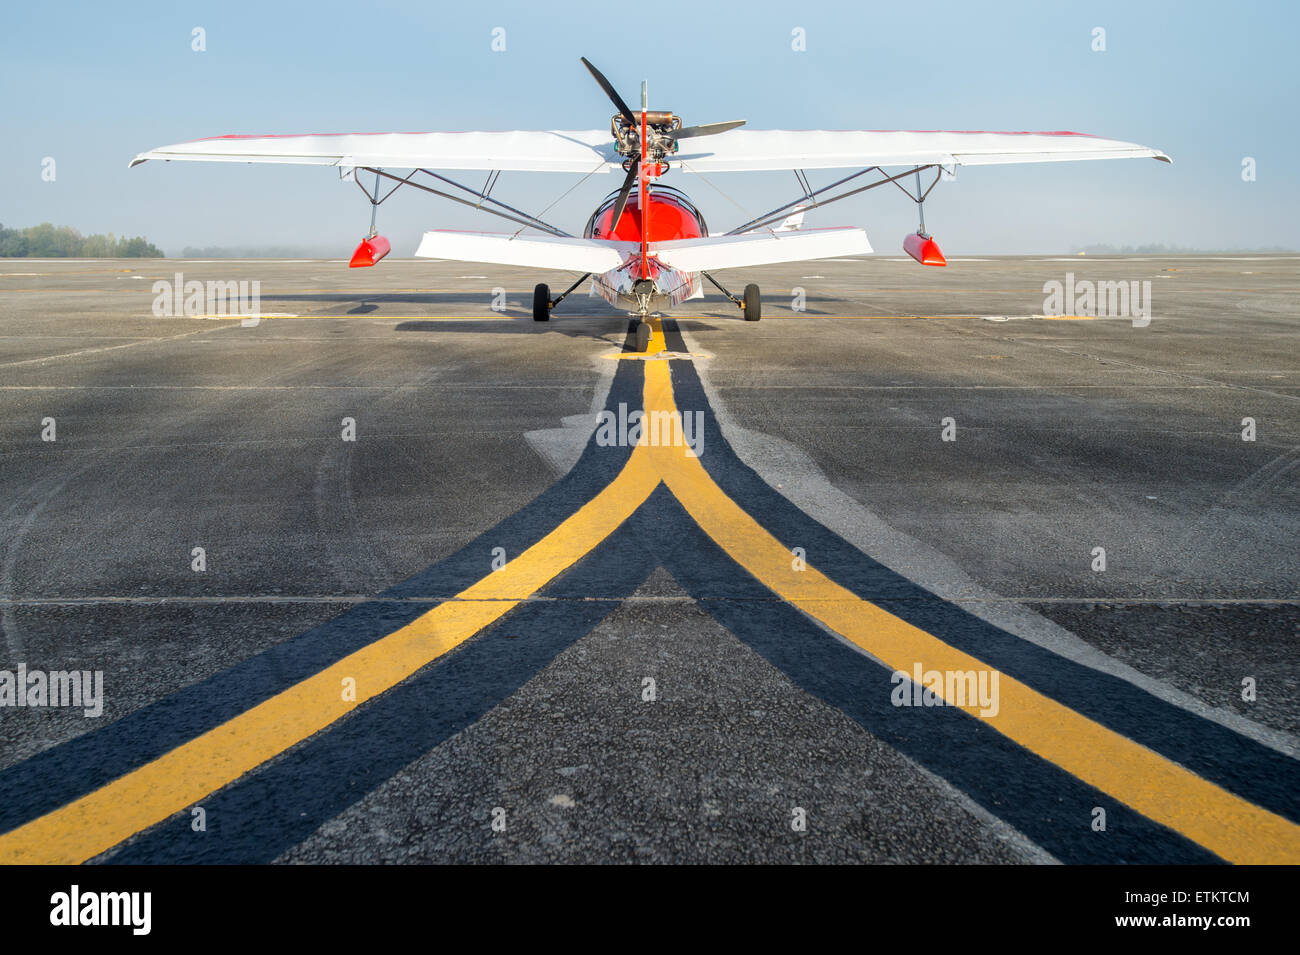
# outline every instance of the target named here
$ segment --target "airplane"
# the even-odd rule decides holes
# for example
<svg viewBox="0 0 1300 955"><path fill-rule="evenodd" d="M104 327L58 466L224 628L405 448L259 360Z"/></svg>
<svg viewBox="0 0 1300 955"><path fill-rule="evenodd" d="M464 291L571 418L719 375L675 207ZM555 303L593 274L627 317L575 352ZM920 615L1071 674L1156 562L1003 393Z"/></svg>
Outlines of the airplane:
<svg viewBox="0 0 1300 955"><path fill-rule="evenodd" d="M872 253L865 231L855 227L804 229L804 213L891 183L918 205L919 228L904 239L904 251L923 266L946 266L942 251L925 227L924 202L941 178L955 176L956 166L1120 158L1172 159L1151 147L1074 132L743 130L744 120L689 126L674 111L648 108L647 84L642 84L641 109L635 112L590 60L580 60L616 108L608 130L502 131L218 136L154 149L134 157L129 168L151 159L337 166L341 179L355 182L371 203L371 228L352 256L349 267L372 267L392 250L390 242L376 231L377 207L406 185L490 213L519 226L512 234L435 230L424 233L416 257L582 272L583 276L554 298L546 282L534 287L533 319L547 322L556 307L590 277L590 291L636 318L636 350L645 352L650 338L649 315L703 296L702 278L708 280L752 322L761 318L761 292L752 282L737 297L710 274L713 270ZM701 212L682 190L658 182L671 168L698 175L742 171L793 170L801 196L723 233L711 234ZM623 170L624 182L598 205L579 237L493 197L492 192L502 172L583 173L587 177ZM825 186L813 188L808 170L857 169ZM484 186L477 189L442 174L449 171L486 171ZM374 173L374 187L368 190L358 174Z"/></svg>

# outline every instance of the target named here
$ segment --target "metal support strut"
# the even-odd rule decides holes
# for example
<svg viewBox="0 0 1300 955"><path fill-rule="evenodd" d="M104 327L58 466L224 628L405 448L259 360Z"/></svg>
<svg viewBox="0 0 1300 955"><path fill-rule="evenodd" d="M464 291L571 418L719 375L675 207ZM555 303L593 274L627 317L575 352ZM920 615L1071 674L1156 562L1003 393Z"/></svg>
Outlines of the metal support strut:
<svg viewBox="0 0 1300 955"><path fill-rule="evenodd" d="M404 184L438 196L497 216L522 226L531 227L557 237L572 237L568 233L538 218L491 197L488 193L497 181L493 177L483 190L478 190L426 169L420 168L414 169L404 178L375 167L357 167L361 170L375 172L378 181L380 177L397 183L381 199L378 194L378 185L373 196L357 178L357 185L375 206L385 201ZM477 202L469 200L415 181L414 177L420 173L455 187L476 198Z"/></svg>
<svg viewBox="0 0 1300 955"><path fill-rule="evenodd" d="M939 182L942 175L942 168L935 165L935 177L928 187L922 188L921 169L930 167L922 167L915 170L916 190L915 196L905 187L895 180L894 184L917 204L919 219L918 235L929 238L925 230L924 215L924 201Z"/></svg>
<svg viewBox="0 0 1300 955"><path fill-rule="evenodd" d="M706 278L717 288L731 301L738 307L743 308L745 303L735 296L715 279L708 271L701 271L701 274Z"/></svg>
<svg viewBox="0 0 1300 955"><path fill-rule="evenodd" d="M725 235L735 235L757 230L782 220L789 209L806 203L805 209L822 207L881 186L892 183L915 201L922 202L940 179L940 170L938 164L924 164L910 168L891 176L878 166L867 167L821 188L809 191L805 188L805 195L728 231ZM882 177L867 184L824 199L817 197L873 171ZM919 175L926 169L936 169L935 181L921 193ZM918 196L914 196L898 181L914 174L918 177ZM807 182L805 174L802 182Z"/></svg>
<svg viewBox="0 0 1300 955"><path fill-rule="evenodd" d="M371 198L372 214L369 233L370 238L377 235L376 225L377 221L377 211L379 202ZM380 176L377 170L375 180L374 195L378 197L380 182Z"/></svg>
<svg viewBox="0 0 1300 955"><path fill-rule="evenodd" d="M549 306L553 308L566 298L570 294L584 281L590 277L591 273L587 273L582 276L567 289L557 297L550 301Z"/></svg>
<svg viewBox="0 0 1300 955"><path fill-rule="evenodd" d="M924 196L917 201L919 218L919 223L918 234L925 236L926 235L924 219ZM916 174L916 185L918 195L922 195L921 190L921 184L920 171L918 170Z"/></svg>

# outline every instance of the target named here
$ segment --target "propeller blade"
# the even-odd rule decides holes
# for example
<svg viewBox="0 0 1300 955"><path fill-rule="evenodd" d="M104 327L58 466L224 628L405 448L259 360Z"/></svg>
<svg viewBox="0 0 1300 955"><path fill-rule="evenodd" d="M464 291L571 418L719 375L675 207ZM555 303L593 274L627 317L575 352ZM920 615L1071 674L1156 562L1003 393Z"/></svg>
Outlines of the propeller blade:
<svg viewBox="0 0 1300 955"><path fill-rule="evenodd" d="M617 108L629 126L636 126L636 121L631 110L603 74L589 61L584 57L580 57L581 61Z"/></svg>
<svg viewBox="0 0 1300 955"><path fill-rule="evenodd" d="M682 139L717 134L745 125L746 121L740 120L687 127L672 131L668 135L674 141Z"/></svg>
<svg viewBox="0 0 1300 955"><path fill-rule="evenodd" d="M635 160L628 172L613 210L610 226L611 232L615 229L620 219L631 192L632 187L636 179L638 169L638 165Z"/></svg>
<svg viewBox="0 0 1300 955"><path fill-rule="evenodd" d="M675 142L680 139L692 139L696 136L708 136L734 129L738 126L745 126L745 120L733 120L729 122L711 122L701 126L686 126L685 129L673 130L667 136Z"/></svg>

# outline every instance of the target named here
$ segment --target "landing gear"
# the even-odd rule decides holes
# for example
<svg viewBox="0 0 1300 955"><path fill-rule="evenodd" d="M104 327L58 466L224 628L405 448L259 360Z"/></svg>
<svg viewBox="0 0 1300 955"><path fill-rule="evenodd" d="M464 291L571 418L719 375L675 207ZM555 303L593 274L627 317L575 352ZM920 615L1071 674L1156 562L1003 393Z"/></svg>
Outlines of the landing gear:
<svg viewBox="0 0 1300 955"><path fill-rule="evenodd" d="M642 320L638 322L636 329L636 352L643 353L647 351L651 335L651 328L648 321Z"/></svg>
<svg viewBox="0 0 1300 955"><path fill-rule="evenodd" d="M533 317L535 321L548 321L551 310L566 298L584 281L589 278L591 273L586 273L579 278L567 289L552 301L550 297L549 285L543 284L535 285L533 301Z"/></svg>
<svg viewBox="0 0 1300 955"><path fill-rule="evenodd" d="M759 321L761 317L761 297L759 287L753 283L746 285L743 294L743 298L736 297L722 285L706 270L700 273L723 293L730 301L742 310L744 321Z"/></svg>
<svg viewBox="0 0 1300 955"><path fill-rule="evenodd" d="M746 285L743 294L743 302L742 307L744 320L752 322L760 321L761 315L761 299L759 287L754 283Z"/></svg>

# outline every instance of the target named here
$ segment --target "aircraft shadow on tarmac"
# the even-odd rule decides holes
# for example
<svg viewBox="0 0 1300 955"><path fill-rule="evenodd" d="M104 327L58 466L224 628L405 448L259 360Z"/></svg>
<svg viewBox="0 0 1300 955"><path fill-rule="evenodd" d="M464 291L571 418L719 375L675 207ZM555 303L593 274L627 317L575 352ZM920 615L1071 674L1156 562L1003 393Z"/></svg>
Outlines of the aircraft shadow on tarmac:
<svg viewBox="0 0 1300 955"><path fill-rule="evenodd" d="M442 320L414 320L401 322L394 327L399 332L437 333L442 335L471 334L479 335L489 331L507 334L556 333L575 339L603 342L614 347L623 347L628 337L635 338L635 320L609 314L572 316L576 318L600 318L608 320L605 328L593 328L590 322L585 321L580 324L566 323L562 318L543 323L533 322L530 316L522 316L505 313L505 317L512 320L490 319L463 321L453 323ZM716 322L691 319L684 319L693 333L715 331L719 328Z"/></svg>
<svg viewBox="0 0 1300 955"><path fill-rule="evenodd" d="M325 314L318 317L337 317L360 316L381 312L386 305L417 305L455 308L471 313L488 310L483 316L485 320L497 320L501 317L531 318L531 291L508 289L505 311L496 312L490 309L491 294L483 292L380 292L362 295L349 293L263 294L259 301L287 307L304 303L352 305L347 311L333 315ZM566 317L608 317L613 310L602 298L588 296L585 292L575 292L557 309L554 320L561 321ZM810 317L834 317L834 312L808 306L815 301L836 302L841 300L833 297L806 297L805 306L798 313L788 309L786 294L782 294L764 302L769 318ZM740 319L739 312L714 298L684 303L675 310L680 315L725 320Z"/></svg>

